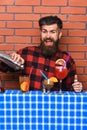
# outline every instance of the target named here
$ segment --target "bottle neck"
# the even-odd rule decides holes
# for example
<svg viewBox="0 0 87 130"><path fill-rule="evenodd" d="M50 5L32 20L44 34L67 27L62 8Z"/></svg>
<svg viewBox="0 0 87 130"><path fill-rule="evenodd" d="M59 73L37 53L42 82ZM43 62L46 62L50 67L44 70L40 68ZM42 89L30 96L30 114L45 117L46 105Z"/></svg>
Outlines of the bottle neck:
<svg viewBox="0 0 87 130"><path fill-rule="evenodd" d="M78 82L78 78L76 74L74 77L74 82Z"/></svg>

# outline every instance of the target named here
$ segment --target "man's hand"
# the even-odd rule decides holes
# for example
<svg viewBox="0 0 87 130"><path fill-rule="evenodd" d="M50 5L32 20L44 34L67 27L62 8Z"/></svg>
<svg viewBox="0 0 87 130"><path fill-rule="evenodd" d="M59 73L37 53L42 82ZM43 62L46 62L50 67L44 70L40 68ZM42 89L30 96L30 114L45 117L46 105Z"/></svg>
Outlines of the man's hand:
<svg viewBox="0 0 87 130"><path fill-rule="evenodd" d="M81 82L74 82L72 85L75 92L81 92L83 90L83 86Z"/></svg>
<svg viewBox="0 0 87 130"><path fill-rule="evenodd" d="M24 59L18 54L14 52L10 54L12 58L15 62L21 62L19 63L24 64Z"/></svg>

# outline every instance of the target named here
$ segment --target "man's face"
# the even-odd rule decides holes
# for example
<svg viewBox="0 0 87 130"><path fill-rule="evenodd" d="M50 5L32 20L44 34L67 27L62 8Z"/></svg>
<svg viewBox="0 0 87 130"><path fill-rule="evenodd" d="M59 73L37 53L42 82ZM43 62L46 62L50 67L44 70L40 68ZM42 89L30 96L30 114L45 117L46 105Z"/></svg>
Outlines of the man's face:
<svg viewBox="0 0 87 130"><path fill-rule="evenodd" d="M51 25L43 25L41 31L41 47L42 53L46 56L52 56L56 53L57 49L58 41L59 37L59 33L57 24L53 24Z"/></svg>

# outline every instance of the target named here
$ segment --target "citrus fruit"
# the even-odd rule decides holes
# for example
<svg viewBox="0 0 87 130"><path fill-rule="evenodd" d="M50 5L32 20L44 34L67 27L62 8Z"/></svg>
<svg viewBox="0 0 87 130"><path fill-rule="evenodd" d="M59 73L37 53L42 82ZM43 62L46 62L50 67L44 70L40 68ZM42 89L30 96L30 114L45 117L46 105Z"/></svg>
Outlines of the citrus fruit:
<svg viewBox="0 0 87 130"><path fill-rule="evenodd" d="M23 81L25 82L21 83L20 87L22 91L28 91L28 86L29 88L28 82Z"/></svg>
<svg viewBox="0 0 87 130"><path fill-rule="evenodd" d="M61 65L61 66L65 64L66 61L63 59L59 59L57 60L56 60L55 64L57 65Z"/></svg>
<svg viewBox="0 0 87 130"><path fill-rule="evenodd" d="M54 82L58 82L58 79L56 77L53 77L49 78L49 79Z"/></svg>

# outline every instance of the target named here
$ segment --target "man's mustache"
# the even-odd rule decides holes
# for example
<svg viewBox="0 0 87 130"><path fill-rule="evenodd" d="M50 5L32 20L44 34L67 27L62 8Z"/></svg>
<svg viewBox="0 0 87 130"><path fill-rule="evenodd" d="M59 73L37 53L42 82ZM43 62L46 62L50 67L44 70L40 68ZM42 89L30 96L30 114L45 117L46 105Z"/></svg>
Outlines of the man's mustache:
<svg viewBox="0 0 87 130"><path fill-rule="evenodd" d="M49 38L44 39L45 42L53 42L53 39Z"/></svg>

